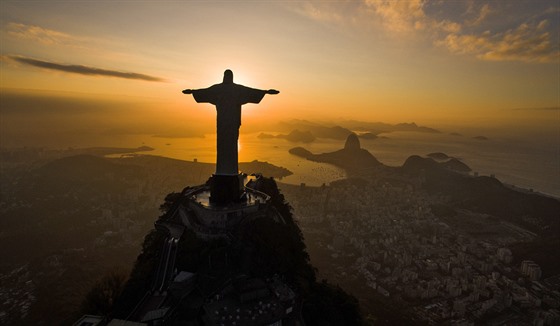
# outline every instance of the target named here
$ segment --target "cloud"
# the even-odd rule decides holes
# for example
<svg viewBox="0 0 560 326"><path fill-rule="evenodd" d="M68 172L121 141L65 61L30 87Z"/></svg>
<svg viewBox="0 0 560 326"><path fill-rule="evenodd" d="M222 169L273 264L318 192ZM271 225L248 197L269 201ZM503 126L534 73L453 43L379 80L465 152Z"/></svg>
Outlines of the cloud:
<svg viewBox="0 0 560 326"><path fill-rule="evenodd" d="M37 42L48 45L65 44L76 40L76 38L68 34L61 32L33 25L29 25L18 23L14 23L12 22L7 24L6 29L7 33L12 36L20 39Z"/></svg>
<svg viewBox="0 0 560 326"><path fill-rule="evenodd" d="M426 16L423 9L424 1L420 0L395 1L385 0L364 0L366 7L379 17L380 17L385 28L394 32L409 32L415 30L421 30L426 28Z"/></svg>
<svg viewBox="0 0 560 326"><path fill-rule="evenodd" d="M493 34L488 30L479 35L473 34L462 35L454 33L448 34L444 39L436 41L435 44L446 48L452 53L473 55L482 60L493 61L510 61L539 62L543 63L550 62L558 62L560 59L560 52L557 47L550 42L550 34L546 30L549 21L544 20L536 24L523 23L515 29L511 29L503 33L497 33Z"/></svg>
<svg viewBox="0 0 560 326"><path fill-rule="evenodd" d="M3 26L0 37L10 38L28 47L31 46L42 51L56 50L69 51L75 56L80 57L92 57L96 56L109 58L123 62L128 62L138 58L138 54L133 54L129 52L129 47L126 41L121 39L114 39L109 35L103 35L103 37L99 37L79 35L51 29L35 25L29 25L15 22L11 22Z"/></svg>
<svg viewBox="0 0 560 326"><path fill-rule="evenodd" d="M488 4L484 4L481 8L479 12L477 17L471 20L467 21L467 24L474 26L477 26L481 24L493 11Z"/></svg>
<svg viewBox="0 0 560 326"><path fill-rule="evenodd" d="M66 72L84 75L99 76L115 77L119 78L139 80L159 82L164 82L165 79L158 77L138 73L117 71L79 65L67 65L18 56L9 56L10 59L23 64L41 68Z"/></svg>
<svg viewBox="0 0 560 326"><path fill-rule="evenodd" d="M305 2L301 8L296 8L296 12L304 16L317 21L324 22L340 23L344 20L342 16L337 12L335 10L331 10L331 8L321 8L309 2Z"/></svg>
<svg viewBox="0 0 560 326"><path fill-rule="evenodd" d="M444 9L439 2L424 0L397 1L385 0L364 0L365 4L381 19L385 28L391 32L408 33L420 32L431 36L434 44L444 47L452 53L472 55L481 60L492 61L513 61L547 63L552 62L558 62L560 55L557 44L551 42L551 34L547 29L549 23L547 19L536 23L523 22L514 29L510 29L504 32L465 32L465 27L480 27L496 11L488 4L484 4L478 9L474 9L474 2L469 6L464 14L476 16L461 22L453 21L448 18L451 11L446 14ZM432 10L428 13L427 8L429 4ZM459 5L452 9L459 9Z"/></svg>
<svg viewBox="0 0 560 326"><path fill-rule="evenodd" d="M341 25L351 21L354 26L370 28L378 26L398 39L409 38L416 38L427 41L448 51L453 54L473 56L479 60L492 61L513 61L539 63L558 62L559 58L558 42L553 42L558 36L558 32L555 28L556 24L548 24L553 18L542 17L556 15L560 10L556 7L544 7L546 3L536 6L509 6L499 2L484 3L479 1L457 2L450 2L438 0L362 0L358 1L335 2L336 6L329 1L307 1L297 12L316 21L335 23ZM509 18L502 21L498 14Z"/></svg>

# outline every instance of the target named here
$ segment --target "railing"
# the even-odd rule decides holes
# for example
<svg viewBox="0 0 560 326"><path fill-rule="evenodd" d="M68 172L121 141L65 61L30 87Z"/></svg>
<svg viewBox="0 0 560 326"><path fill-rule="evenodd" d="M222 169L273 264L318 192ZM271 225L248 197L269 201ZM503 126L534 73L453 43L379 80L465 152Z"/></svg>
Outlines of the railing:
<svg viewBox="0 0 560 326"><path fill-rule="evenodd" d="M176 258L178 243L178 239L172 237L168 237L164 243L164 247L161 254L159 265L157 271L155 280L152 289L158 291L162 291L170 278L173 272Z"/></svg>

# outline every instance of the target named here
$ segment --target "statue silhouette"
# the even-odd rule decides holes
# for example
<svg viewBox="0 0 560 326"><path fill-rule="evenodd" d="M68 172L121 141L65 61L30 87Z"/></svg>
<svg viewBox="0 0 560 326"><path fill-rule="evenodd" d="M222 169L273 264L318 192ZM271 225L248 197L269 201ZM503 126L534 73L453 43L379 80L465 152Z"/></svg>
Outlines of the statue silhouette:
<svg viewBox="0 0 560 326"><path fill-rule="evenodd" d="M265 94L277 94L280 92L274 89L264 90L256 89L233 83L233 72L229 69L224 72L223 82L204 89L186 89L181 92L185 94L192 94L197 103L210 103L216 106L217 114L217 155L216 172L214 178L214 183L211 196L215 202L223 202L228 200L227 195L217 195L221 190L216 188L229 188L234 186L225 184L234 179L228 177L235 176L235 180L238 180L238 150L237 145L239 133L239 128L241 125L241 105L249 103L253 103L257 104L261 101ZM238 194L234 194L234 198L228 198L234 200L237 198ZM224 193L227 190L222 189Z"/></svg>

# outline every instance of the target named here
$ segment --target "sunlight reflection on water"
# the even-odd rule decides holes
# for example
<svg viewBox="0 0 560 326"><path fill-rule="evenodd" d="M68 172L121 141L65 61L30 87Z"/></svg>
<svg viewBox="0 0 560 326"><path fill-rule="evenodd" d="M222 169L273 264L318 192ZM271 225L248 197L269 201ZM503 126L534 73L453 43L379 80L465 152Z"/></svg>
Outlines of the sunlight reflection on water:
<svg viewBox="0 0 560 326"><path fill-rule="evenodd" d="M373 140L361 140L362 147L368 150L381 162L390 166L401 166L410 155L424 156L433 152L441 152L461 160L481 175L494 175L501 181L507 183L560 197L560 166L558 153L555 149L558 145L508 139L495 137L484 140L479 140L466 136L456 136L448 134L436 134L412 132L391 132ZM287 168L295 174L280 181L295 184L321 185L345 177L344 171L331 165L312 162L289 154L288 149L298 146L304 147L314 153L330 152L341 149L344 145L344 141L338 140L320 139L308 144L290 142L284 139L259 139L257 134L240 134L240 141L239 161L244 162L258 160ZM146 145L156 149L145 153L192 161L195 157L200 162L215 162L215 135L207 135L203 138L160 138L147 136L136 136L136 142L128 145L132 147Z"/></svg>

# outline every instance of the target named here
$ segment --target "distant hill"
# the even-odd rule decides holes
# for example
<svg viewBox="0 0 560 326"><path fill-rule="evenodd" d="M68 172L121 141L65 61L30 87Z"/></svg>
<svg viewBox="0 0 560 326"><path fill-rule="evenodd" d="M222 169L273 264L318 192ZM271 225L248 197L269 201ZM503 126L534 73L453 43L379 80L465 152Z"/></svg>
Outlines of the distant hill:
<svg viewBox="0 0 560 326"><path fill-rule="evenodd" d="M318 162L329 163L345 169L350 174L361 173L365 170L369 170L373 168L381 167L382 165L369 151L362 149L357 135L353 133L347 136L344 148L334 152L318 154L314 154L301 147L293 148L289 150L291 154L305 158L309 160Z"/></svg>
<svg viewBox="0 0 560 326"><path fill-rule="evenodd" d="M451 158L446 154L441 152L437 152L433 153L427 154L427 156L436 160L447 160Z"/></svg>
<svg viewBox="0 0 560 326"><path fill-rule="evenodd" d="M371 139L376 139L379 137L375 134L370 132L365 132L367 133L362 133L357 136L364 139L373 140Z"/></svg>
<svg viewBox="0 0 560 326"><path fill-rule="evenodd" d="M122 158L108 158L92 155L75 155L25 166L12 172L11 178L4 178L0 195L0 255L2 259L0 274L11 276L2 280L1 291L14 291L7 297L16 299L9 302L2 302L2 310L8 314L0 317L0 324L13 325L71 325L79 316L73 315L89 286L108 270L122 269L128 271L141 243L142 237L153 228L154 217L158 216L158 208L166 194L182 189L187 185L203 184L215 170L215 165L210 163L191 162L148 155L135 155ZM240 164L240 169L248 173L258 173L277 178L291 174L289 170L265 162L253 161ZM22 316L20 308L25 304L30 308L27 316Z"/></svg>
<svg viewBox="0 0 560 326"><path fill-rule="evenodd" d="M472 169L464 163L459 160L455 158L451 158L451 159L445 162L441 163L441 165L450 170L456 171L458 172L467 173L472 171Z"/></svg>
<svg viewBox="0 0 560 326"><path fill-rule="evenodd" d="M308 159L312 158L315 154L312 153L306 149L302 147L294 147L296 148L291 148L288 152L293 155L298 156L303 158Z"/></svg>
<svg viewBox="0 0 560 326"><path fill-rule="evenodd" d="M426 156L437 161L442 166L450 170L463 173L467 173L472 171L472 169L464 163L459 160L459 159L451 157L444 153L440 152L434 152L436 153L431 153Z"/></svg>
<svg viewBox="0 0 560 326"><path fill-rule="evenodd" d="M354 131L361 131L360 137L367 139L373 139L381 133L388 133L398 131L404 131L430 133L441 133L436 129L418 125L414 123L408 123L390 124L378 122L368 122L349 120L338 122L336 125L313 122L305 120L293 120L280 123L281 128L290 130L297 129L303 131L309 131L318 138L325 138L341 140L345 139Z"/></svg>
<svg viewBox="0 0 560 326"><path fill-rule="evenodd" d="M440 131L436 129L430 127L422 126L418 126L415 122L407 123L391 124L379 122L367 122L351 120L340 121L340 125L352 130L366 131L376 135L380 133L388 133L396 131L408 131L415 132L436 133L440 133Z"/></svg>
<svg viewBox="0 0 560 326"><path fill-rule="evenodd" d="M318 123L314 123L309 121L303 120L292 120L292 121L280 123L280 126L285 129L292 130L298 130L302 132L311 132L315 137L320 138L326 138L340 140L346 139L347 136L353 132L346 128L339 126L326 126Z"/></svg>
<svg viewBox="0 0 560 326"><path fill-rule="evenodd" d="M309 131L300 131L296 129L287 134L286 136L285 134L273 135L262 133L258 135L258 138L264 139L271 138L282 138L287 140L291 142L300 142L307 143L312 142L315 140L315 136Z"/></svg>
<svg viewBox="0 0 560 326"><path fill-rule="evenodd" d="M202 306L215 299L215 295L240 278L269 279L278 277L297 293L296 307L290 316L301 314L307 325L363 325L357 300L338 287L329 284L325 281L317 282L314 267L311 265L301 231L292 216L291 209L272 179L260 178L254 188L270 196L272 208L262 213L267 215L241 223L231 230L228 240L205 240L198 238L192 230L187 229L178 241L176 266L179 271L187 271L196 275L195 290L174 297L173 291L166 299L166 304L175 307L165 321L165 325L196 325L198 320L204 318L205 311ZM165 234L160 230L153 230L145 238L141 252L135 264L130 277L121 295L107 307L103 307L102 313L108 313L110 318L130 319L131 312L151 287L162 253L161 249L165 241ZM178 194L170 194L166 199L165 207L170 208L179 205L187 199ZM274 214L280 214L282 222L275 222ZM171 209L159 219L165 220ZM87 313L100 313L100 311L83 311ZM248 296L243 302L250 300ZM96 307L86 304L87 307Z"/></svg>
<svg viewBox="0 0 560 326"><path fill-rule="evenodd" d="M489 177L473 177L468 174L472 169L456 158L451 158L443 153L435 153L431 155L445 160L438 162L431 158L425 158L415 155L409 157L400 168L390 168L381 163L365 149L360 148L359 139L354 133L347 138L345 148L331 153L315 154L301 147L291 148L289 153L314 161L328 163L344 168L350 177L364 175L360 172L367 172L366 175L373 176L383 174L401 175L407 180L422 180L421 185L422 190L432 194L438 194L449 199L450 206L493 215L526 227L540 234L551 234L560 232L560 200L536 194L517 191L503 185L499 180ZM541 225L530 224L528 217L542 220Z"/></svg>
<svg viewBox="0 0 560 326"><path fill-rule="evenodd" d="M444 163L438 163L431 159L418 156L410 156L400 169L403 174L412 178L424 178L421 188L431 194L439 194L448 198L449 203L452 207L468 209L472 211L494 215L521 225L540 234L558 234L560 230L560 200L540 195L517 191L505 186L497 179L485 176L475 177L458 173L445 167ZM535 217L543 220L545 225L541 227L528 223L526 217Z"/></svg>
<svg viewBox="0 0 560 326"><path fill-rule="evenodd" d="M147 155L135 155L126 157L113 159L114 162L140 166L151 169L159 169L178 176L183 175L192 175L194 171L201 178L195 184L201 183L205 181L208 175L211 175L215 169L215 163L210 163L187 161L159 156ZM239 169L246 174L251 174L258 173L268 177L281 178L291 175L293 173L285 168L276 166L270 163L255 160L250 162L239 162Z"/></svg>
<svg viewBox="0 0 560 326"><path fill-rule="evenodd" d="M38 198L49 197L53 194L64 195L68 197L67 201L71 202L74 198L83 198L94 201L98 194L118 197L130 191L136 192L142 183L138 180L152 180L156 175L165 176L154 182L165 184L169 190L182 188L186 184L199 184L205 182L208 176L215 172L215 164L185 161L157 156L145 155L136 155L119 158L108 158L91 155L77 155L54 160L28 172L23 177L11 190L16 198ZM288 169L276 166L266 162L253 161L239 163L239 169L248 174L258 174L279 179L292 174Z"/></svg>
<svg viewBox="0 0 560 326"><path fill-rule="evenodd" d="M419 126L415 124L417 123L402 123L394 125L394 131L414 131L419 132L436 133L440 133L440 131L429 127Z"/></svg>
<svg viewBox="0 0 560 326"><path fill-rule="evenodd" d="M141 146L136 148L130 148L108 147L99 147L79 148L66 150L66 154L69 156L82 155L90 155L101 156L119 154L135 153L139 152L152 151L155 149L148 146Z"/></svg>

